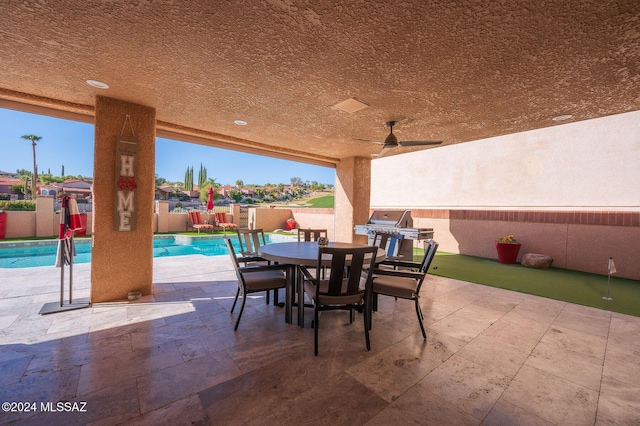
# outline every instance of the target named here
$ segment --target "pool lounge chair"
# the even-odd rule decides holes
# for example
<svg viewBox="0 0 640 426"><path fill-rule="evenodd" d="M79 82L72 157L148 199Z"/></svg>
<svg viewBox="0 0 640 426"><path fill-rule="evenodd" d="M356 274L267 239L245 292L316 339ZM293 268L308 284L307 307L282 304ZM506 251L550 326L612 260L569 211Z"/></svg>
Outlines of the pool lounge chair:
<svg viewBox="0 0 640 426"><path fill-rule="evenodd" d="M219 213L215 213L217 224L220 227L225 231L228 229L236 229L239 227L235 224L227 221L227 219L226 214L222 212L217 212Z"/></svg>
<svg viewBox="0 0 640 426"><path fill-rule="evenodd" d="M197 229L199 234L201 229L208 229L212 232L217 228L214 224L207 223L203 220L199 211L190 211L189 214L190 223L187 224L187 227L191 227L193 229Z"/></svg>

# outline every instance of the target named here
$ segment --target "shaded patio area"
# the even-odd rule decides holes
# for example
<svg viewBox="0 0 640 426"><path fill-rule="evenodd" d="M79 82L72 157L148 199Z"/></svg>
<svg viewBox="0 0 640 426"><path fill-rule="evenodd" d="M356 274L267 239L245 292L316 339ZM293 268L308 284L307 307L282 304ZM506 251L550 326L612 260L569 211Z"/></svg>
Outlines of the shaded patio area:
<svg viewBox="0 0 640 426"><path fill-rule="evenodd" d="M229 257L186 256L154 259L154 295L129 303L103 303L86 309L43 316L37 314L44 303L59 299L59 270L52 267L4 270L0 290L0 380L2 401L37 402L37 412L0 414L0 423L41 424L46 420L58 424L290 424L294 423L339 424L569 424L578 425L638 423L640 409L639 318L430 275L422 290L422 304L429 339L423 342L411 302L381 297L378 312L373 315L372 351L365 351L361 320L348 325L348 313L326 312L320 331L320 356L313 357L313 333L307 321L305 329L284 323L284 309L266 305L261 295L249 300L238 332L232 331L235 314L228 314L236 291L235 276ZM40 403L62 401L86 402L85 412L41 413ZM90 264L74 266L74 297L88 297Z"/></svg>

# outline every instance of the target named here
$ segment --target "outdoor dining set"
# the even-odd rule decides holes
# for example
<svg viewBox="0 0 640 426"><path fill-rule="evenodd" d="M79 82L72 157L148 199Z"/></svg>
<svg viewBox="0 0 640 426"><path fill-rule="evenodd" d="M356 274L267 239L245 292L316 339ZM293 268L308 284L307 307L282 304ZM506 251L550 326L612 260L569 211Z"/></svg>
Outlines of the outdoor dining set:
<svg viewBox="0 0 640 426"><path fill-rule="evenodd" d="M292 323L293 307L297 307L297 325L304 327L304 307L313 308L314 354L318 356L318 336L322 311L333 310L345 310L349 312L349 321L353 323L356 312L362 314L365 334L366 348L370 349L369 330L373 327L372 314L377 308L377 300L379 295L414 301L417 318L424 340L426 336L419 300L420 289L438 247L438 243L431 239L427 240L422 261L415 262L400 252L403 241L403 234L396 233L376 232L372 245L327 241L327 229L298 229L298 241L290 242L267 243L262 229L238 229L239 251L235 249L231 239L224 237L238 278L238 287L231 311L232 314L240 298L240 306L235 323L234 330L238 329L248 294L266 292L266 304L270 303L269 293L273 290L273 304L285 307L285 322ZM278 289L285 289L285 301L278 303Z"/></svg>

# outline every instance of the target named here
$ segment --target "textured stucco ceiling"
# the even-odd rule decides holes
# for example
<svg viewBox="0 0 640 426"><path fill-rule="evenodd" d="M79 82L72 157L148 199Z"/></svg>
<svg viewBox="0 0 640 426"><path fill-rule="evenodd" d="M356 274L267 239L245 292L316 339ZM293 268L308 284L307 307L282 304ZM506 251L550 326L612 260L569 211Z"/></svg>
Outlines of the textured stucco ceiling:
<svg viewBox="0 0 640 426"><path fill-rule="evenodd" d="M97 94L157 108L158 130L174 131L237 145L299 155L320 162L376 153L381 147L354 138L384 140L387 120L399 120L395 132L400 139L442 139L446 145L555 125L553 117L569 113L577 121L640 109L640 2L636 0L497 1L443 0L371 1L234 0L206 1L3 0L0 4L0 99L90 114ZM330 107L353 96L370 107L351 114ZM86 85L86 78L107 82L111 88L103 91ZM247 120L248 126L233 125L235 119Z"/></svg>

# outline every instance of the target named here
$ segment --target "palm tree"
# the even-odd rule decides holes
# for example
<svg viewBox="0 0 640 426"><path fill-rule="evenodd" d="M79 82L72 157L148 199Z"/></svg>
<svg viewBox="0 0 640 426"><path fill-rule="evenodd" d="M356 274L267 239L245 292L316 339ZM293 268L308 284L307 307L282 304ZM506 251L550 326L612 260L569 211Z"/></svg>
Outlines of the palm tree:
<svg viewBox="0 0 640 426"><path fill-rule="evenodd" d="M33 164L32 187L32 191L31 195L32 199L35 199L36 193L37 172L36 157L36 142L41 140L42 137L31 134L29 135L24 135L20 138L27 140L30 140L32 144L33 156Z"/></svg>

